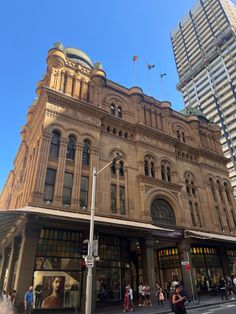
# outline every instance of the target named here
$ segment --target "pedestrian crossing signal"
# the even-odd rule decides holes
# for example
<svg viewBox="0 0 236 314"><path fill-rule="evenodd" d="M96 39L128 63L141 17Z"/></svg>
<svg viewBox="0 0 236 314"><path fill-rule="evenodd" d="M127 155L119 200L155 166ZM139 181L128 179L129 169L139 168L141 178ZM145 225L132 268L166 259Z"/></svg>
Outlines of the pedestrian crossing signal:
<svg viewBox="0 0 236 314"><path fill-rule="evenodd" d="M82 259L81 268L81 270L82 272L86 270L86 263L84 259Z"/></svg>

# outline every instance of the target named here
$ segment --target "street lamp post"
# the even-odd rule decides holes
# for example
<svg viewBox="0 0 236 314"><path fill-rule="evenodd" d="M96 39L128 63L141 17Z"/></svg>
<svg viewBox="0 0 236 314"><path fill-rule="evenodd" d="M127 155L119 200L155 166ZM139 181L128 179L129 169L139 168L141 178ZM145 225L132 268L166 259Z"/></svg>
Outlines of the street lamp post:
<svg viewBox="0 0 236 314"><path fill-rule="evenodd" d="M93 250L94 232L94 223L96 196L96 183L97 175L100 173L111 164L114 160L118 160L122 158L123 157L121 154L117 153L112 159L110 162L97 172L95 167L93 168L92 185L91 209L90 218L90 230L88 248L88 252L87 261L91 262L88 266L87 274L86 289L85 314L91 314L92 302L92 272L94 264Z"/></svg>

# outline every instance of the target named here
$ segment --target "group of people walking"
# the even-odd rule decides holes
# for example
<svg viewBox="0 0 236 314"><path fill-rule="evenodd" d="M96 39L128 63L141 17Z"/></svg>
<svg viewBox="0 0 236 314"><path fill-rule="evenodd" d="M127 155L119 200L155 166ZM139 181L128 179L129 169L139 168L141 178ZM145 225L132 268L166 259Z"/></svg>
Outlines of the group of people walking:
<svg viewBox="0 0 236 314"><path fill-rule="evenodd" d="M2 304L10 308L13 308L14 307L16 292L16 290L10 291L12 292L8 292L5 290L3 290L1 296L2 300Z"/></svg>

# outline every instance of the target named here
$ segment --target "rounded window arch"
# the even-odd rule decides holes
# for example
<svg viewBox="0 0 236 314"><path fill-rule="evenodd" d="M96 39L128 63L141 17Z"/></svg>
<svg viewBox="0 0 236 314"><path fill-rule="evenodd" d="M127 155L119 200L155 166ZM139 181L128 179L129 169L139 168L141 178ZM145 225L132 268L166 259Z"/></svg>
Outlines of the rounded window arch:
<svg viewBox="0 0 236 314"><path fill-rule="evenodd" d="M52 157L58 157L59 153L60 143L60 139L61 135L60 135L59 131L55 130L51 133L53 134L52 137L50 146L49 155Z"/></svg>
<svg viewBox="0 0 236 314"><path fill-rule="evenodd" d="M69 136L69 139L67 147L67 151L66 158L74 161L75 157L75 148L76 138L75 140L74 136Z"/></svg>
<svg viewBox="0 0 236 314"><path fill-rule="evenodd" d="M83 149L82 164L88 166L89 166L90 160L90 142L89 140L85 140L83 144Z"/></svg>
<svg viewBox="0 0 236 314"><path fill-rule="evenodd" d="M117 108L117 114L119 118L122 118L123 114L122 112L122 108L123 107L119 106Z"/></svg>
<svg viewBox="0 0 236 314"><path fill-rule="evenodd" d="M111 103L110 108L111 114L114 115L115 115L116 111L116 107L114 103Z"/></svg>
<svg viewBox="0 0 236 314"><path fill-rule="evenodd" d="M165 225L176 225L176 220L174 212L170 204L165 200L161 198L157 198L155 199L154 199L151 205L151 212L152 220L158 224Z"/></svg>

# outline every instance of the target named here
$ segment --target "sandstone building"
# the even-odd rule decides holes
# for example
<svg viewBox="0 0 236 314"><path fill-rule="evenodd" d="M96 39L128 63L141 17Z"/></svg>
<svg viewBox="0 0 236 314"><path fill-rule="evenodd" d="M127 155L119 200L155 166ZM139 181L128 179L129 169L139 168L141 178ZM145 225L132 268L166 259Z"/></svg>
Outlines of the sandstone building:
<svg viewBox="0 0 236 314"><path fill-rule="evenodd" d="M29 109L26 122L21 131L22 141L14 163L14 168L10 173L0 198L0 245L1 253L0 276L0 289L17 290L16 304L20 305L27 287L32 283L35 291L35 308L41 308L45 298L51 293L53 277L61 277L63 281L63 308L82 307L85 297L85 272L82 268L82 243L88 237L90 216L92 176L93 167L101 170L119 152L123 158L114 162L97 176L95 236L99 243L99 258L94 269L93 299L100 303L120 300L126 284L131 283L136 293L140 282L148 282L154 289L155 281L159 280L163 288L167 288L173 279L183 280L186 290L191 290L191 273L193 287L197 286L202 291L206 290L206 282L216 283L219 276L236 273L236 224L235 201L226 166L227 160L223 155L220 143L220 129L212 124L197 110L186 110L183 114L172 110L169 102L157 100L144 94L139 87L126 88L106 78L106 74L99 63L94 63L81 49L65 48L59 43L48 52L46 76L37 85L37 98Z"/></svg>

